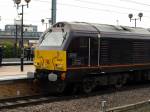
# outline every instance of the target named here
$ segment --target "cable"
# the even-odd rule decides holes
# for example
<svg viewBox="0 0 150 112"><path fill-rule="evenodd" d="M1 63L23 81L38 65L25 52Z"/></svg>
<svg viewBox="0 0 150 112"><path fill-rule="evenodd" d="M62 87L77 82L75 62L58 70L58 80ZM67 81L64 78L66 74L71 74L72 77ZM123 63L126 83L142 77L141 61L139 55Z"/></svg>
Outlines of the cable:
<svg viewBox="0 0 150 112"><path fill-rule="evenodd" d="M130 8L123 7L115 5L108 4L96 2L93 2L85 0L77 0L75 1L86 3L98 5L98 4L111 7L119 8L129 10L130 9L131 10L140 11L149 12L150 14L150 10L142 10Z"/></svg>
<svg viewBox="0 0 150 112"><path fill-rule="evenodd" d="M147 4L139 2L132 0L121 0L119 1L129 2L135 4L146 6L150 6L150 4Z"/></svg>
<svg viewBox="0 0 150 112"><path fill-rule="evenodd" d="M92 8L81 6L71 4L57 3L59 5L67 6L72 7L85 8L86 9L98 11L105 12L112 12L122 14L130 14L127 12L122 12L114 11L106 9L104 9ZM136 9L131 8L127 8L114 5L104 4L96 2L93 2L87 1L88 3L97 4L108 5L108 6L121 8L128 9L136 10ZM33 0L35 1L42 2L51 3L48 1L35 0ZM138 10L136 11L142 11L149 12L150 14L150 11L146 10ZM150 19L150 17L148 16L143 16L145 17ZM84 2L85 0L84 1L80 0L76 0L76 1L80 1ZM126 1L124 0L119 0L122 1ZM136 1L135 3L137 3ZM130 1L131 0L129 0L129 1ZM132 0L132 2L133 2L133 1Z"/></svg>
<svg viewBox="0 0 150 112"><path fill-rule="evenodd" d="M92 10L104 12L109 12L110 14L110 12L122 14L126 14L126 15L130 13L126 12L122 12L113 10L105 9L93 8L82 6L70 4L58 3L56 4L63 6L75 7L87 9ZM105 4L101 3L88 1L84 0L75 0L78 1L86 3L85 2L92 4L98 4L105 5L113 7L126 9L130 9L131 8L127 8L114 5L109 4ZM52 3L50 1L36 0L33 1L43 2L44 4L44 2L47 3ZM149 16L145 16L143 17L150 18ZM129 1L134 1L132 0L126 0ZM126 1L124 0L119 0L122 1ZM131 10L135 10L137 9L133 9ZM29 19L28 21L30 21Z"/></svg>
<svg viewBox="0 0 150 112"><path fill-rule="evenodd" d="M70 4L58 3L56 4L64 6L75 7L82 8L92 10L104 12L112 12L122 14L130 14L127 12L120 12L112 10L106 9L104 9L92 8L81 6ZM51 3L49 1L33 0L36 1L42 2ZM145 16L143 17L150 18L149 16ZM117 6L111 5L112 7L116 7ZM125 7L121 7L119 6L117 7L123 8ZM82 0L78 0L76 1L80 1ZM97 2L93 2L94 4ZM148 11L144 11L147 12L148 12ZM90 3L91 3L91 2L90 1ZM129 8L128 7L128 9L129 9ZM135 10L136 10L136 9L135 8ZM142 11L142 10L141 9L141 11ZM149 11L149 12L150 12L150 11Z"/></svg>
<svg viewBox="0 0 150 112"><path fill-rule="evenodd" d="M123 12L117 11L106 9L92 8L87 7L83 6L80 6L71 4L57 3L59 5L67 6L71 7L75 7L88 9L91 10L99 11L103 12L101 11L106 12L112 12L122 14L130 14L127 12ZM131 8L127 8L114 5L107 4L95 2L93 2L85 0L75 0L78 1L86 3L84 2L88 3L93 4L99 4L113 7L125 9L129 9ZM41 2L50 3L50 1L36 0L33 0L36 1ZM132 9L132 8L130 9L135 10L137 9ZM147 18L150 18L150 17L147 16ZM119 1L123 1L125 0L121 0ZM150 11L146 11L149 12L150 12ZM144 17L146 17L145 15Z"/></svg>
<svg viewBox="0 0 150 112"><path fill-rule="evenodd" d="M110 9L104 9L92 8L81 6L70 4L60 3L56 3L59 5L67 6L74 7L83 8L93 10L99 11L112 12L123 14L129 14L127 13L121 12L109 10ZM51 3L49 1L45 1L41 0L43 1L39 0L33 0L35 1L42 2Z"/></svg>
<svg viewBox="0 0 150 112"><path fill-rule="evenodd" d="M82 0L75 0L77 1L86 3L84 2L88 3L93 4L99 4L112 7L124 9L130 10L128 9L132 10L139 11L143 12L141 11L146 12L150 13L150 10L142 10L130 8L123 7L115 5L107 4L97 2L93 2L85 0L84 1ZM134 3L142 5L150 6L150 5L138 2L131 0L119 0L121 1ZM41 2L50 3L50 1L34 0L35 1ZM59 3L57 4L65 5L67 4L63 4ZM93 8L88 8L91 9L95 9ZM71 3L71 5L72 5L72 4ZM79 7L79 6L78 5L78 7ZM81 8L81 7L80 6L80 8Z"/></svg>
<svg viewBox="0 0 150 112"><path fill-rule="evenodd" d="M58 3L58 5L69 6L70 7L74 7L83 8L91 10L99 11L112 12L122 14L130 14L127 12L120 12L112 10L106 9L92 8L81 6L70 4L63 4L65 3L61 4L63 3Z"/></svg>
<svg viewBox="0 0 150 112"><path fill-rule="evenodd" d="M46 1L40 0L34 0L34 1L46 3L52 3L50 1Z"/></svg>
<svg viewBox="0 0 150 112"><path fill-rule="evenodd" d="M139 2L132 0L121 0L119 1L127 2L140 5L149 6L150 6L150 4L147 4ZM108 6L121 8L128 9L136 10L136 9L128 8L117 6L109 4L102 4L104 5L108 5ZM34 0L34 1L46 3L50 3L52 2L48 1L43 0L45 1L41 0ZM90 2L91 1L86 1L86 2ZM93 3L91 2L93 5L94 1ZM76 0L79 1L81 0ZM99 2L98 4L100 4ZM146 12L148 12L147 10ZM15 0L13 0L13 1L14 1ZM96 2L95 3L96 5ZM138 10L139 9L137 9L137 10Z"/></svg>
<svg viewBox="0 0 150 112"><path fill-rule="evenodd" d="M77 0L75 1L82 2L92 4L98 5L96 4L98 4L107 6L112 7L124 9L128 10L131 9L129 10L141 11L150 13L150 10L141 10L132 8L128 8L115 5L108 4L96 2L93 2L85 0ZM126 0L119 0L121 1L134 3L142 5L145 5L150 6L150 5L138 2L131 0L124 1ZM44 2L42 3L46 2L44 3L50 3L50 1L49 1L35 0L33 1Z"/></svg>

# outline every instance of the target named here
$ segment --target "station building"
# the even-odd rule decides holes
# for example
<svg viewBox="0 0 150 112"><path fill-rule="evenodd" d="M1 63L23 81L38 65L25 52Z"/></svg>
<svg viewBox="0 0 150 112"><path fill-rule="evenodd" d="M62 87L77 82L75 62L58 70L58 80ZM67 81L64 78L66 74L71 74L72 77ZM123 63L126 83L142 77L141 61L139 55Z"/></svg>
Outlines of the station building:
<svg viewBox="0 0 150 112"><path fill-rule="evenodd" d="M6 42L10 42L15 44L17 41L17 45L20 45L21 41L21 26L19 25L15 25L7 24L9 25L5 25L5 29L4 30L0 30L0 44L2 44ZM24 25L23 34L24 43L25 47L26 45L31 43L31 42L35 43L34 42L36 43L39 39L40 35L41 37L42 32L38 32L37 28L38 29L39 28L35 25Z"/></svg>

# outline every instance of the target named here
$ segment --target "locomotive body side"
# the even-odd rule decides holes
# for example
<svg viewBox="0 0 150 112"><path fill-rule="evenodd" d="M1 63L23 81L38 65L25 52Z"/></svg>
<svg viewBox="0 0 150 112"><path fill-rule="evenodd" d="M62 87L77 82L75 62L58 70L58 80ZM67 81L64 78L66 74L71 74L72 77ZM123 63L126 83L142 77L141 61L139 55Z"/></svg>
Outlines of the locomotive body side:
<svg viewBox="0 0 150 112"><path fill-rule="evenodd" d="M61 23L61 22L54 25L52 29L45 33L42 40L38 46L35 51L35 57L34 64L36 68L35 77L39 79L43 79L52 82L54 82L59 85L58 90L62 91L68 83L71 85L77 84L81 85L84 92L88 92L92 90L95 86L100 85L111 85L109 84L117 85L121 85L132 79L138 80L139 78L149 80L150 78L149 74L150 66L150 32L144 29L138 29L123 27L117 27L110 25L98 25L86 23ZM52 37L54 39L47 39ZM54 43L50 42L53 41Z"/></svg>

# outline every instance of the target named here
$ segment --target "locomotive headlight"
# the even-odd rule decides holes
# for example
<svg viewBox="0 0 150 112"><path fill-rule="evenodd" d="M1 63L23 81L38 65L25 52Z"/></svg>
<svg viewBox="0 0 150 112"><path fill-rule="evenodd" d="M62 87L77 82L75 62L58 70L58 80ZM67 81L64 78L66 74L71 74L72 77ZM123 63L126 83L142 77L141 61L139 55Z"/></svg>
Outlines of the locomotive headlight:
<svg viewBox="0 0 150 112"><path fill-rule="evenodd" d="M57 78L57 74L51 73L49 74L48 75L48 79L49 81L53 81L53 82L57 80L58 76Z"/></svg>

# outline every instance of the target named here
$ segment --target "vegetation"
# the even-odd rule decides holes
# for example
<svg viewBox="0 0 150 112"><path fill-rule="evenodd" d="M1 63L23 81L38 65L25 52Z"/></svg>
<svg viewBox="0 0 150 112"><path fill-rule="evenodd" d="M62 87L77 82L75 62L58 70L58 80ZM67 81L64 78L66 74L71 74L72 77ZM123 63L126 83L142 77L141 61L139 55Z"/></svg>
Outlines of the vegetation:
<svg viewBox="0 0 150 112"><path fill-rule="evenodd" d="M14 44L15 43L8 42L4 42L3 45L3 57L6 58L17 58L19 56L20 52L18 51L20 51L18 47L15 49Z"/></svg>

